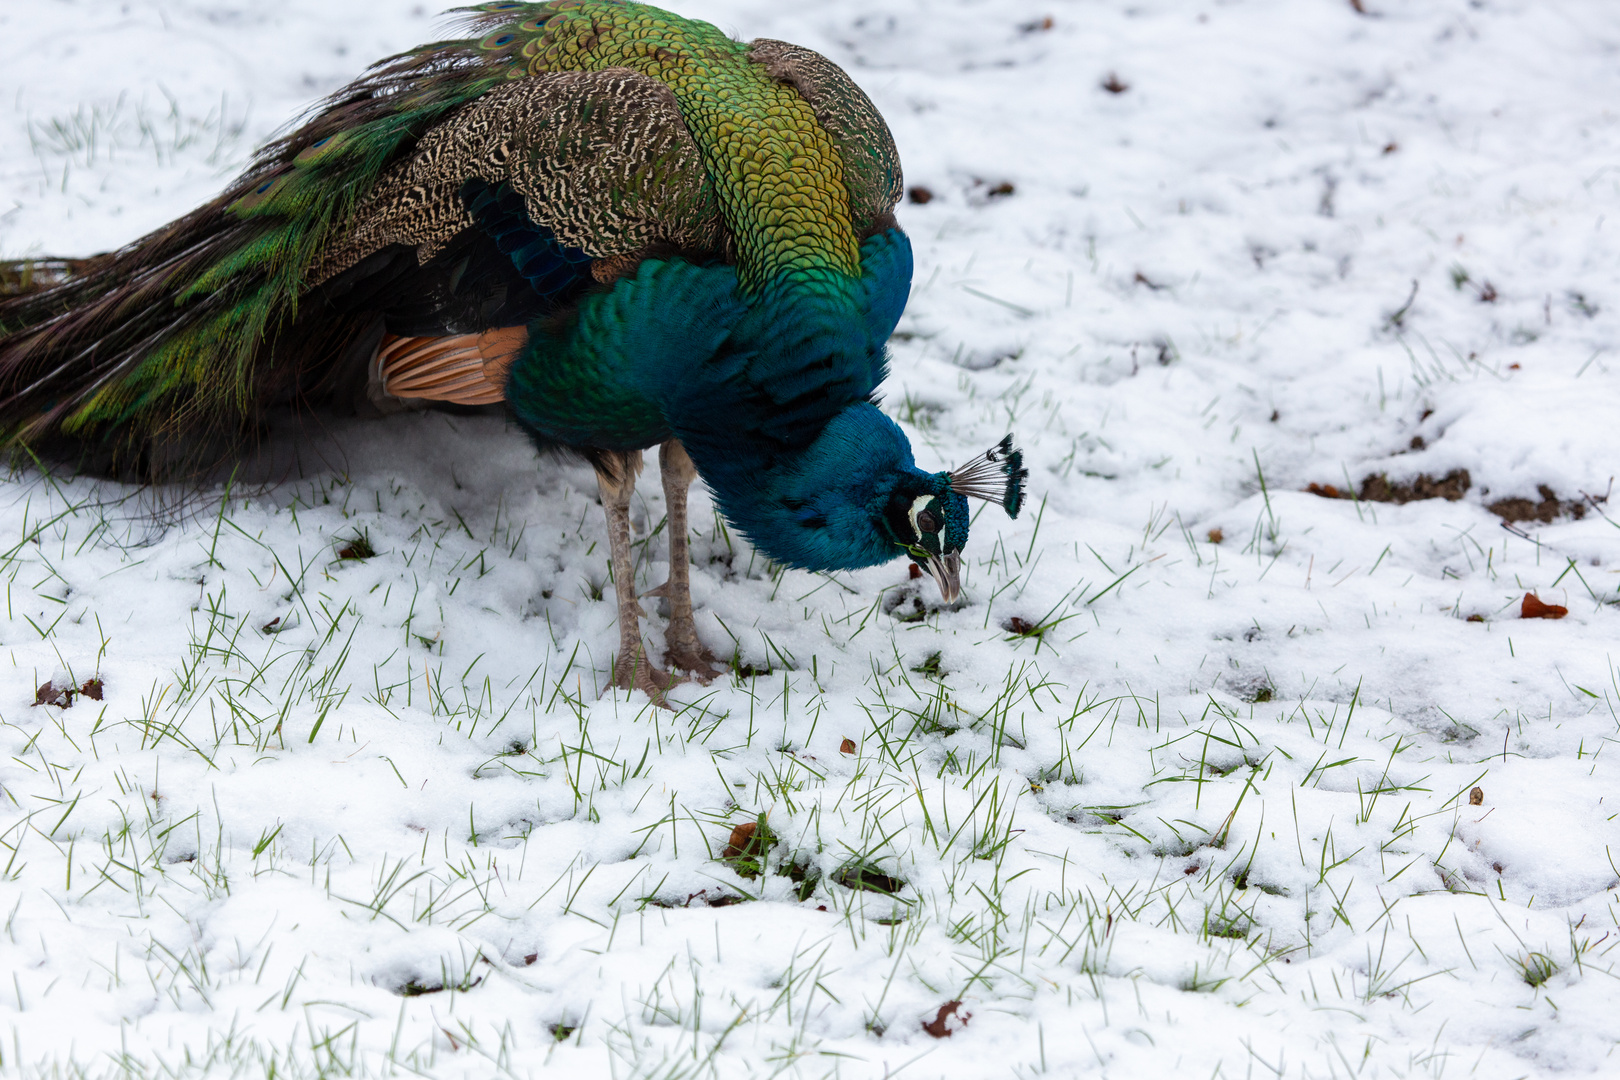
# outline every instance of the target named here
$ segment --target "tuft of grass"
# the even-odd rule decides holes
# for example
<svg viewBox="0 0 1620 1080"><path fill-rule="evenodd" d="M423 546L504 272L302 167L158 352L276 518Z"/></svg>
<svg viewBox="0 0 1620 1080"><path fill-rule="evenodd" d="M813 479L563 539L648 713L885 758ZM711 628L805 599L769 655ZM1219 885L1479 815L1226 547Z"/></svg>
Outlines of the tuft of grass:
<svg viewBox="0 0 1620 1080"><path fill-rule="evenodd" d="M341 560L367 560L375 557L377 552L370 539L367 531L362 529L353 538L346 541L342 541L336 551L337 558Z"/></svg>
<svg viewBox="0 0 1620 1080"><path fill-rule="evenodd" d="M1543 952L1532 951L1513 958L1514 966L1519 970L1521 980L1533 988L1539 988L1559 972L1560 966Z"/></svg>

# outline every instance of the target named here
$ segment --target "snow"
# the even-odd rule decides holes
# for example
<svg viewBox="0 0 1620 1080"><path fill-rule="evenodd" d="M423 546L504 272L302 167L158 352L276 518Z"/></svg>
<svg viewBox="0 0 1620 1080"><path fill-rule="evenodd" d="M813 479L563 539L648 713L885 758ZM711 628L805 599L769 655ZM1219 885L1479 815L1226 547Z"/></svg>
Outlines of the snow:
<svg viewBox="0 0 1620 1080"><path fill-rule="evenodd" d="M928 467L954 466L1013 430L1032 468L1030 509L1015 522L980 511L953 608L897 565L830 577L775 570L720 526L700 485L693 491L693 589L702 637L747 674L673 692L674 714L601 689L616 642L602 518L588 468L542 459L500 419L418 415L287 432L227 490L143 490L20 467L4 481L0 709L0 1062L17 1075L567 1075L1528 1077L1615 1073L1615 945L1620 933L1616 768L1620 544L1609 486L1616 464L1620 16L1603 0L1548 5L1500 0L1133 2L842 0L794 5L695 0L679 8L743 36L795 40L843 63L884 111L923 203L901 204L918 267L884 399ZM412 2L39 2L0 7L0 254L83 254L123 244L212 195L272 132L376 59L435 36L437 13ZM1321 497L1304 489L1464 471L1463 497L1393 503ZM720 858L734 826L763 816L777 841L759 878ZM1505 527L1488 506L1546 487L1563 512ZM644 476L633 514L640 539L664 518L656 480ZM40 683L76 688L98 675L105 697L33 706ZM852 865L905 882L897 894L847 888ZM1569 608L1562 620L1518 618L1525 592ZM970 1017L943 1040L923 1030L954 999ZM641 587L665 578L659 536L642 549ZM338 557L360 535L375 557Z"/></svg>

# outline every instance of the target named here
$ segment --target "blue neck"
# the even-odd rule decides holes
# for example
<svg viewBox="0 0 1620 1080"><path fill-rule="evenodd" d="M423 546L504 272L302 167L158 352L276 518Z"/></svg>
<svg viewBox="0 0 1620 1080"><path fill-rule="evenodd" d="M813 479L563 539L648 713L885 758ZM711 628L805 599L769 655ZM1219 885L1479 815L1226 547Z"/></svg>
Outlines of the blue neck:
<svg viewBox="0 0 1620 1080"><path fill-rule="evenodd" d="M872 404L864 402L848 406L825 425L819 436L804 450L772 453L758 445L753 453L735 441L723 446L700 431L679 434L726 518L766 555L790 567L818 570L852 569L888 562L903 552L882 524L884 507L897 484L907 475L925 476L915 468L909 443L899 427Z"/></svg>

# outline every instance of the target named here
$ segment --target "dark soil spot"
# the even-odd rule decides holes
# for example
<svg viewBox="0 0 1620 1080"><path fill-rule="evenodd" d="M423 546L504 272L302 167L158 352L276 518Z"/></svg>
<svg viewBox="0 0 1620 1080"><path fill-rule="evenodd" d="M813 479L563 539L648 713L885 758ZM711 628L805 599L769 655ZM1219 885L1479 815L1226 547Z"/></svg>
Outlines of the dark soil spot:
<svg viewBox="0 0 1620 1080"><path fill-rule="evenodd" d="M935 197L930 189L920 186L912 186L908 192L908 198L911 203L919 205L923 205L929 203Z"/></svg>
<svg viewBox="0 0 1620 1080"><path fill-rule="evenodd" d="M1439 498L1454 501L1460 500L1471 486L1471 478L1467 469L1455 469L1437 479L1426 474L1420 475L1410 481L1393 484L1385 474L1369 475L1363 479L1359 493L1354 493L1331 484L1310 483L1305 492L1326 498L1341 499L1356 498L1363 501L1403 504L1408 502Z"/></svg>
<svg viewBox="0 0 1620 1080"><path fill-rule="evenodd" d="M835 873L831 880L835 883L856 891L868 891L891 895L898 893L906 884L903 880L884 874L871 864L857 862L846 866Z"/></svg>
<svg viewBox="0 0 1620 1080"><path fill-rule="evenodd" d="M928 616L928 610L920 595L913 593L909 595L900 594L885 602L886 613L892 616L896 621L904 623L920 622Z"/></svg>
<svg viewBox="0 0 1620 1080"><path fill-rule="evenodd" d="M1406 483L1391 483L1385 474L1367 476L1362 483L1359 498L1364 501L1403 503L1438 498L1454 501L1460 500L1471 486L1471 478L1467 469L1454 469L1438 479L1423 474Z"/></svg>
<svg viewBox="0 0 1620 1080"><path fill-rule="evenodd" d="M1455 469L1438 478L1423 474L1405 482L1391 482L1385 474L1374 474L1363 478L1358 494L1331 484L1309 483L1304 491L1321 497L1401 504L1435 498L1458 502L1471 487L1471 476L1467 469ZM1549 523L1563 515L1580 521L1586 514L1586 502L1579 500L1561 500L1554 491L1545 485L1538 485L1540 501L1517 497L1500 499L1488 504L1486 508L1509 524L1533 521ZM1423 450L1427 444L1421 436L1414 436L1409 445L1410 450Z"/></svg>
<svg viewBox="0 0 1620 1080"><path fill-rule="evenodd" d="M1539 502L1524 498L1505 498L1489 504L1487 508L1506 522L1517 523L1535 520L1548 524L1563 513L1577 520L1584 518L1586 507L1584 502L1571 500L1561 501L1553 490L1545 485L1539 485L1537 490L1541 498Z"/></svg>
<svg viewBox="0 0 1620 1080"><path fill-rule="evenodd" d="M644 901L650 906L668 909L700 907L719 908L743 902L743 898L734 894L717 891L712 897L706 888L687 896L684 900L674 900L659 898L651 898Z"/></svg>
<svg viewBox="0 0 1620 1080"><path fill-rule="evenodd" d="M1103 89L1112 94L1121 94L1129 90L1130 85L1122 81L1115 72L1109 71L1100 84Z"/></svg>
<svg viewBox="0 0 1620 1080"><path fill-rule="evenodd" d="M1022 637L1036 636L1041 632L1036 625L1021 617L1014 616L1006 623L1004 628L1010 633Z"/></svg>
<svg viewBox="0 0 1620 1080"><path fill-rule="evenodd" d="M465 992L477 986L483 981L481 977L467 979L453 987L448 987L442 984L430 984L420 983L414 980L409 981L395 989L396 993L403 997L411 997L422 996L442 992L449 988Z"/></svg>
<svg viewBox="0 0 1620 1080"><path fill-rule="evenodd" d="M402 997L412 997L441 992L445 989L442 985L426 985L412 981L404 984L395 991Z"/></svg>
<svg viewBox="0 0 1620 1080"><path fill-rule="evenodd" d="M1212 917L1207 920L1206 927L1207 936L1239 940L1246 940L1251 928L1247 922L1219 917Z"/></svg>
<svg viewBox="0 0 1620 1080"><path fill-rule="evenodd" d="M1244 868L1232 875L1231 880L1235 887L1242 891L1252 887L1257 888L1264 894L1274 896L1285 896L1289 895L1286 889L1267 882L1257 881L1250 878L1248 869Z"/></svg>

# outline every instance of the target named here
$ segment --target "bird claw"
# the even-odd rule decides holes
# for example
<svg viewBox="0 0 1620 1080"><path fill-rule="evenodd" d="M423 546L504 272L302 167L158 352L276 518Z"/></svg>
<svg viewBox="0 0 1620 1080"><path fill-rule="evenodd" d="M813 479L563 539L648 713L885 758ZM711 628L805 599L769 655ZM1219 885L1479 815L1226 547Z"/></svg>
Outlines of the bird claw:
<svg viewBox="0 0 1620 1080"><path fill-rule="evenodd" d="M700 645L696 651L690 651L676 647L670 647L666 652L666 657L672 666L682 669L690 680L706 685L722 672L715 670L715 665L724 663Z"/></svg>
<svg viewBox="0 0 1620 1080"><path fill-rule="evenodd" d="M656 706L667 709L671 708L664 696L666 691L686 680L651 664L639 650L635 656L621 655L615 663L613 677L609 686L627 690L641 690Z"/></svg>
<svg viewBox="0 0 1620 1080"><path fill-rule="evenodd" d="M717 664L724 670L725 662L713 655L697 636L693 620L672 619L665 635L667 662L687 672L690 679L701 684L709 684L720 672L714 668Z"/></svg>

